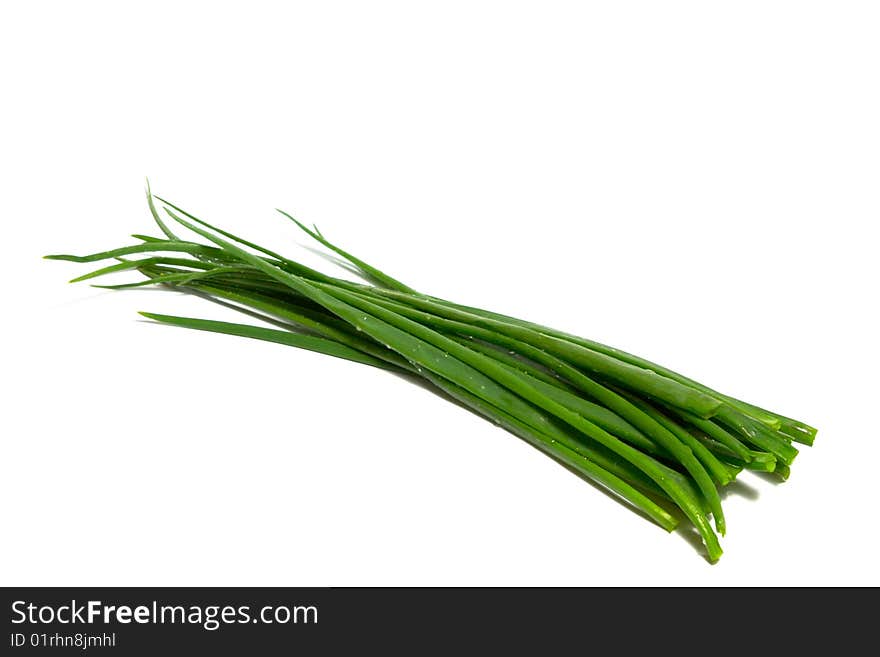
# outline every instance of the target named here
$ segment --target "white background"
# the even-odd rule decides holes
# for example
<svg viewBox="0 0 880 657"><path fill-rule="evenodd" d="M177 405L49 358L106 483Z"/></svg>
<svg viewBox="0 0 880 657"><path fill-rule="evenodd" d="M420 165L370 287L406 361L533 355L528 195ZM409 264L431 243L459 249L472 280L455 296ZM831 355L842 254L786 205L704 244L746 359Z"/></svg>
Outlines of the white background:
<svg viewBox="0 0 880 657"><path fill-rule="evenodd" d="M5 3L0 11L0 182L4 214L0 583L7 585L372 585L880 584L877 561L878 367L877 223L880 216L880 8L872 2L715 2L151 3ZM729 527L721 563L711 567L686 537L662 532L510 435L417 387L374 369L274 345L138 322L137 309L206 317L228 316L204 301L159 291L112 293L64 283L86 267L38 259L43 253L99 251L129 242L128 233L153 232L142 194L145 174L157 192L213 222L317 263L294 228L272 212L277 205L319 225L327 236L425 292L534 319L644 355L718 388L814 424L821 429L815 448L804 449L784 486L744 474L748 488L725 498Z"/></svg>

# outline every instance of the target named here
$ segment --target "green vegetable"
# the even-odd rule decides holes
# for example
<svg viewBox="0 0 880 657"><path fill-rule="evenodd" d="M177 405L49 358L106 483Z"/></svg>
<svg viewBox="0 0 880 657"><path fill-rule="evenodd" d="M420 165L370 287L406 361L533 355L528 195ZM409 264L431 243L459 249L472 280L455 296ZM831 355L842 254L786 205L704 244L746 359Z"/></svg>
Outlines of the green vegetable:
<svg viewBox="0 0 880 657"><path fill-rule="evenodd" d="M133 235L140 243L84 256L57 255L46 258L84 263L116 259L115 263L77 277L72 282L131 271L142 273L144 280L102 287L117 289L154 285L193 292L274 324L275 328L145 313L152 320L181 327L274 342L366 364L426 383L437 391L513 433L583 477L601 486L669 532L685 517L701 534L710 562L720 558L721 549L709 518L722 535L726 530L719 489L733 481L744 468L773 473L786 480L797 452L791 441L812 445L817 430L803 423L727 396L663 367L607 346L519 319L423 295L328 241L318 230L307 227L286 213L281 213L325 247L342 257L367 284L331 277L211 225L150 192L147 188L149 210L164 237ZM179 226L206 240L207 244L180 238L169 226Z"/></svg>

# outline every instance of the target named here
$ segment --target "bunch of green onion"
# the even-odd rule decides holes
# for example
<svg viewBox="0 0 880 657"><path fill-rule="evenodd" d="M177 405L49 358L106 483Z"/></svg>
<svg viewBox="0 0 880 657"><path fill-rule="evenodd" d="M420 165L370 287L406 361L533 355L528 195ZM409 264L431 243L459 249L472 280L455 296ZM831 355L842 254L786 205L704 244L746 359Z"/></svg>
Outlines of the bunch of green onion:
<svg viewBox="0 0 880 657"><path fill-rule="evenodd" d="M115 263L79 277L74 282L129 270L140 272L147 279L121 285L99 286L118 290L154 284L194 292L271 322L276 328L145 313L152 320L183 327L253 338L306 349L373 366L419 380L521 438L589 480L599 484L669 532L686 518L702 536L710 562L716 562L722 552L716 533L726 533L719 490L732 482L743 469L773 473L785 481L798 450L791 443L813 444L815 428L723 394L657 364L607 346L534 323L421 294L327 241L316 227L310 229L286 213L304 232L348 262L366 283L358 283L332 277L213 226L147 191L148 206L164 237L133 235L139 243L87 256L55 255L46 258L86 263L115 259ZM208 243L179 237L170 227L179 225ZM163 219L155 201L175 224Z"/></svg>

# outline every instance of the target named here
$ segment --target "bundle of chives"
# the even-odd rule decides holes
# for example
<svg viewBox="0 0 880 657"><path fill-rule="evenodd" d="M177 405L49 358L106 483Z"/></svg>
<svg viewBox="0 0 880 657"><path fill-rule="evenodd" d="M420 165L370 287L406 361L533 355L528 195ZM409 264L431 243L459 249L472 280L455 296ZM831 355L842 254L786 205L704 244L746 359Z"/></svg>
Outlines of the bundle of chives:
<svg viewBox="0 0 880 657"><path fill-rule="evenodd" d="M722 555L716 532L726 533L719 492L745 469L773 473L786 480L797 451L792 442L811 445L817 431L808 425L720 393L664 367L617 349L523 320L421 294L333 244L286 213L281 212L315 240L347 261L366 283L357 283L328 276L205 222L148 191L149 212L165 237L134 235L139 243L87 256L55 255L46 258L86 263L112 259L118 262L75 278L75 282L124 271L139 271L145 280L102 288L121 289L152 285L194 292L270 321L278 328L142 313L157 322L268 341L327 354L423 380L442 393L515 434L584 477L604 487L669 532L685 517L701 534L710 562ZM178 238L156 207L157 200L168 218L208 243Z"/></svg>

